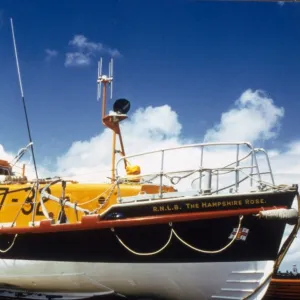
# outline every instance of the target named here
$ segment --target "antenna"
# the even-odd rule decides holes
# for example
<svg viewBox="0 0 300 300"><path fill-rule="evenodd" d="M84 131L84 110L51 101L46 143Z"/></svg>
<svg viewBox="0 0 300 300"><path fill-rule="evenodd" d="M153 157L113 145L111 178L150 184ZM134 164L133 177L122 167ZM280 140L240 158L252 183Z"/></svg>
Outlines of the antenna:
<svg viewBox="0 0 300 300"><path fill-rule="evenodd" d="M109 77L113 79L113 58L111 58L111 60L109 64ZM113 88L113 81L111 81L110 84L110 97L112 100Z"/></svg>
<svg viewBox="0 0 300 300"><path fill-rule="evenodd" d="M102 77L102 57L98 63L98 80ZM98 102L101 97L101 83L103 83L98 81L97 87L97 100Z"/></svg>
<svg viewBox="0 0 300 300"><path fill-rule="evenodd" d="M39 182L37 168L34 151L32 139L30 129L29 123L26 106L24 94L21 77L20 69L19 65L17 49L14 31L13 22L12 18L10 19L11 23L12 34L16 63L18 76L21 94L22 101L24 110L27 128L29 140L30 143L29 143L31 150L33 161L36 178L36 190L37 191L39 186ZM36 192L34 197L33 207L32 220L32 224L34 227L34 222L36 209L37 195L38 193Z"/></svg>
<svg viewBox="0 0 300 300"><path fill-rule="evenodd" d="M14 31L13 22L12 18L10 19L11 23L12 35L14 47L15 56L19 82L21 94L22 101L25 114L26 123L27 127L28 135L31 149L34 166L36 178L38 183L38 176L36 163L35 158L33 144L30 129L29 123L26 106L24 94L21 77L20 69L19 65L17 49Z"/></svg>
<svg viewBox="0 0 300 300"><path fill-rule="evenodd" d="M109 65L108 76L102 74L102 59L101 57L98 63L98 69L97 88L97 100L99 101L100 97L101 98L102 84L106 85L108 83L110 87L110 97L112 100L113 88L113 59L112 57L109 63ZM102 92L106 94L106 89ZM106 97L106 95L102 95L104 97Z"/></svg>

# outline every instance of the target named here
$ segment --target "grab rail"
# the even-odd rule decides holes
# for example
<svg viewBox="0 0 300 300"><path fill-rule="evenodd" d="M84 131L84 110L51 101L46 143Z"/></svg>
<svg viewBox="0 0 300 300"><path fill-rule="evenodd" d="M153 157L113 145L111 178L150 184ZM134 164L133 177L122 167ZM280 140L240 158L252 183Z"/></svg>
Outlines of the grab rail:
<svg viewBox="0 0 300 300"><path fill-rule="evenodd" d="M153 183L158 177L159 195L155 194L155 199L159 198L163 199L163 194L168 194L164 191L164 179L169 180L169 185L176 186L184 179L190 178L192 180L181 187L188 190L188 184L192 185L198 180L200 181L196 190L198 195L217 194L224 190L228 189L230 193L239 193L240 188L242 183L249 180L251 191L254 187L256 181L258 190L262 190L266 186L274 186L275 184L270 162L267 152L261 148L254 148L249 142L232 142L226 143L221 142L219 143L206 143L192 144L156 150L124 156L120 158L116 164L115 172L116 176L118 190L120 189L119 184L132 182L130 176L123 175L120 167L124 160L128 162L132 160L141 159L141 169L150 161L151 166L157 164L156 171L142 173L136 176L143 183ZM186 156L189 160L193 159L191 154L196 156L195 162L191 165L197 168L188 168L184 169L170 170L170 167L177 163L179 158L175 155L172 163L166 164L167 157L179 150L187 150ZM234 172L234 179L222 186L222 179ZM222 158L220 166L207 166L207 159L210 164L214 162L213 155L217 159ZM260 169L261 159L259 154L263 154L266 165L266 170ZM226 164L222 164L223 160L226 161L226 153L236 157ZM217 147L223 147L223 152L216 152ZM269 175L269 180L265 182L262 178ZM206 187L204 187L203 178L207 179ZM216 179L216 183L212 184L214 178ZM196 178L192 178L195 174L198 174ZM120 192L118 197L121 203ZM208 150L208 154L204 153ZM188 151L193 151L189 154ZM245 165L246 161L249 164Z"/></svg>

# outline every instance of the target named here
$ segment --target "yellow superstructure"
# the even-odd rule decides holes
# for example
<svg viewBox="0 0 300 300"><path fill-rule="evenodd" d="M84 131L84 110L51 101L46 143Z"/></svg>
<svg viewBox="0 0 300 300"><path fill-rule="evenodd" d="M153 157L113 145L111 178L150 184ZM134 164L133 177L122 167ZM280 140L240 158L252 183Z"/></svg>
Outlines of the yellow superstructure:
<svg viewBox="0 0 300 300"><path fill-rule="evenodd" d="M46 188L47 193L61 200L60 202L51 201L48 197L43 200L44 206L50 218L56 223L61 222L61 214L64 213L68 223L73 223L80 222L85 210L96 214L100 214L111 206L117 203L118 192L120 197L133 196L140 194L150 194L159 193L159 185L143 184L136 183L134 179L132 182L117 185L112 183L94 184L83 184L75 182L67 182L64 189L61 181ZM47 182L39 184L38 190L35 183L25 182L26 180L18 179L19 182L5 183L0 184L0 227L24 227L33 226L32 222L37 223L46 218L43 209L41 201L41 192L48 184ZM66 206L64 201L68 201L68 203L74 204L75 208ZM163 192L172 191L173 188L164 187ZM0 170L4 170L1 166ZM12 179L9 175L8 179Z"/></svg>

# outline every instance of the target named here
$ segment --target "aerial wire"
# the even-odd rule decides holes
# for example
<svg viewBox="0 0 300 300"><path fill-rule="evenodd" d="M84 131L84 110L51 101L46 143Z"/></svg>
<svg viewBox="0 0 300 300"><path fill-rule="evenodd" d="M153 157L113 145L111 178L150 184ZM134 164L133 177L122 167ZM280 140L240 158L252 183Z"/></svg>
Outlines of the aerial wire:
<svg viewBox="0 0 300 300"><path fill-rule="evenodd" d="M38 176L37 168L34 151L30 128L27 111L25 100L24 93L21 76L19 63L17 49L14 31L13 21L12 18L10 18L12 34L15 56L16 60L16 64L19 82L20 89L23 106L24 110L27 128L28 135L29 139L32 156L34 167L36 177L36 181L37 189L38 190L39 181ZM33 217L32 220L34 226L35 207L36 203L37 192L36 191L35 196L33 213Z"/></svg>

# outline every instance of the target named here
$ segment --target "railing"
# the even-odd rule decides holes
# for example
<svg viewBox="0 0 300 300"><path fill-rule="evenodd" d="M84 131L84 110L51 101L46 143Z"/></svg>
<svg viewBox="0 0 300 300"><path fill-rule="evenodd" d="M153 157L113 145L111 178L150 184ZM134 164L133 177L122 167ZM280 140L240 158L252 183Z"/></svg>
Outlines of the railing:
<svg viewBox="0 0 300 300"><path fill-rule="evenodd" d="M2 173L0 169L0 175L2 175L0 179L0 184L14 183L23 182L21 183L27 182L27 179L24 173L25 173L25 164L19 165L20 160L28 150L32 143L30 143L25 147L20 149L17 154L9 163L9 167L5 168L6 167L1 167L2 171Z"/></svg>
<svg viewBox="0 0 300 300"><path fill-rule="evenodd" d="M258 148L253 148L251 144L247 142L241 142L239 143L210 143L194 144L177 147L163 149L126 156L119 159L116 165L116 176L120 202L124 202L125 198L121 197L120 188L120 184L127 183L133 183L137 181L146 184L155 184L159 186L159 192L155 194L138 195L137 197L127 197L137 199L160 199L174 195L185 195L190 194L197 195L201 195L225 193L236 193L248 191L262 190L267 186L271 187L275 185L269 159L267 154L264 149ZM140 175L134 176L127 176L123 166L125 160L131 164L140 166L142 171ZM164 186L171 186L176 189L176 192L164 192Z"/></svg>

